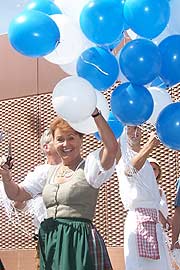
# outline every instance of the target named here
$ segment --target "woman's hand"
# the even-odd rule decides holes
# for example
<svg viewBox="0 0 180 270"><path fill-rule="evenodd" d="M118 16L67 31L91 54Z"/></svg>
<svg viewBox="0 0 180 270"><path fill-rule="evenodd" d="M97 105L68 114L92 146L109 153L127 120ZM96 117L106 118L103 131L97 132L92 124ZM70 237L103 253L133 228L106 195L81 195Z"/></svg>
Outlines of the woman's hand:
<svg viewBox="0 0 180 270"><path fill-rule="evenodd" d="M167 217L167 220L161 212L160 210L159 212L159 220L165 230L168 231L171 229L171 221L169 217Z"/></svg>
<svg viewBox="0 0 180 270"><path fill-rule="evenodd" d="M148 140L149 144L153 146L151 147L157 147L160 143L160 141L155 132L151 132Z"/></svg>
<svg viewBox="0 0 180 270"><path fill-rule="evenodd" d="M7 163L7 158L4 156L3 155L0 159L0 175L2 175L2 178L3 182L9 182L11 181L11 177L10 168L12 168L13 163L12 159L11 161Z"/></svg>

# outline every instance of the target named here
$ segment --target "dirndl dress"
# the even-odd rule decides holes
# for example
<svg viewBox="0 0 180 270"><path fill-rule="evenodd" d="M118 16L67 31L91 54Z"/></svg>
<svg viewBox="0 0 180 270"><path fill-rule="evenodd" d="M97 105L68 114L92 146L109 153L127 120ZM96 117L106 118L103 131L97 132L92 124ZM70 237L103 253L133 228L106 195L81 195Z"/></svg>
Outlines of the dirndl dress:
<svg viewBox="0 0 180 270"><path fill-rule="evenodd" d="M102 238L95 227L90 220L85 219L81 218L47 218L41 225L39 233L40 257L40 270L112 270L112 266L105 246L104 242Z"/></svg>

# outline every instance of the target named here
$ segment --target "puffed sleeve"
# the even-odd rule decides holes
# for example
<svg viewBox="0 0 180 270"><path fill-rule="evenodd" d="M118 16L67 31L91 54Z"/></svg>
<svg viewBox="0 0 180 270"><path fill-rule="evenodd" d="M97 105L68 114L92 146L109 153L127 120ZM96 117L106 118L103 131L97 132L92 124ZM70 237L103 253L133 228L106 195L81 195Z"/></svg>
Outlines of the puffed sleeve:
<svg viewBox="0 0 180 270"><path fill-rule="evenodd" d="M101 165L100 158L100 150L102 149L98 149L88 155L85 162L85 166L84 170L86 179L87 181L92 187L97 188L98 188L110 178L114 172L116 163L116 161L115 160L113 165L110 169L106 170L105 171Z"/></svg>
<svg viewBox="0 0 180 270"><path fill-rule="evenodd" d="M41 194L44 187L45 186L48 174L49 166L48 164L43 164L45 165L40 165L36 167L35 168L33 172L29 172L25 178L23 182L21 182L20 186L24 188L26 192L28 192L32 197L33 198L37 196L39 194Z"/></svg>

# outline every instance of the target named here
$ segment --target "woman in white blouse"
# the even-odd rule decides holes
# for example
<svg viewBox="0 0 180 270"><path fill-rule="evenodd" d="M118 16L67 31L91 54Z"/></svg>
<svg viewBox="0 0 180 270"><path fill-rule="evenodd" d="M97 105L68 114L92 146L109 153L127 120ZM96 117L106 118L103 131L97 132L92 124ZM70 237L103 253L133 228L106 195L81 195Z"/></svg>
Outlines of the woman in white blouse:
<svg viewBox="0 0 180 270"><path fill-rule="evenodd" d="M167 246L164 239L162 226L160 225L159 220L160 194L155 175L151 166L147 159L152 150L159 145L159 141L154 133L150 134L148 141L144 144L142 148L140 143L141 139L141 129L136 126L126 126L120 140L121 157L116 167L119 183L120 196L124 206L128 211L125 223L124 232L124 248L125 264L126 270L172 270Z"/></svg>
<svg viewBox="0 0 180 270"><path fill-rule="evenodd" d="M59 269L64 270L113 270L103 240L92 223L94 215L98 194L100 186L110 178L114 171L118 145L112 131L103 117L100 112L96 109L92 115L93 116L103 143L103 147L89 154L85 160L81 156L80 152L83 140L83 135L76 131L64 120L60 118L55 118L50 127L53 137L54 146L58 154L62 159L62 163L53 168L48 174L45 171L40 182L21 187L12 180L9 170L6 164L2 164L0 170L7 195L14 200L25 201L42 193L47 212L48 219L41 223L39 235L40 251L40 270L55 270Z"/></svg>

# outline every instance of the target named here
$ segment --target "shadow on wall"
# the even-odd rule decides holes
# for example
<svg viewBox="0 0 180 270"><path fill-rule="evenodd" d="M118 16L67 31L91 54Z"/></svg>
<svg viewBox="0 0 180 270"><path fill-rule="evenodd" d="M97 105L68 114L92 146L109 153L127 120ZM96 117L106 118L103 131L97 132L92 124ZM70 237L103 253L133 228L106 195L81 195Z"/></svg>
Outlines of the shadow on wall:
<svg viewBox="0 0 180 270"><path fill-rule="evenodd" d="M10 99L24 97L36 95L47 93L52 93L55 86L60 80L68 76L65 72L61 70L59 66L55 64L49 62L43 58L32 58L24 56L14 50L9 43L8 39L7 34L3 34L5 35L0 35L0 60L1 58L0 67L0 100Z"/></svg>

